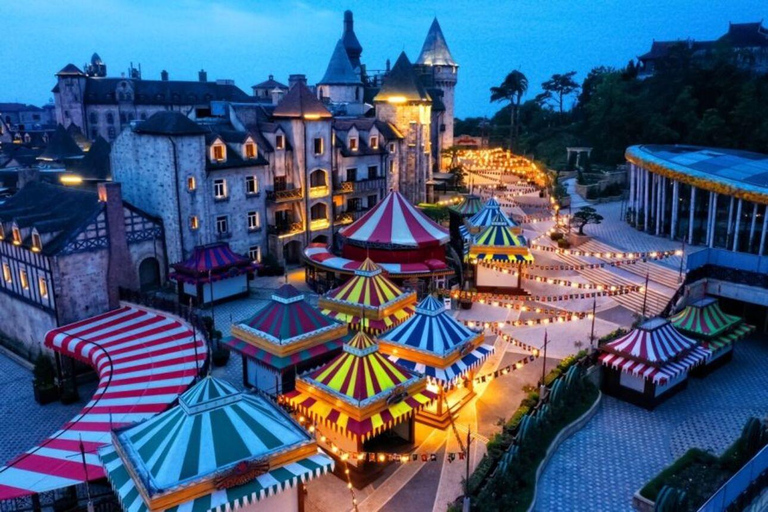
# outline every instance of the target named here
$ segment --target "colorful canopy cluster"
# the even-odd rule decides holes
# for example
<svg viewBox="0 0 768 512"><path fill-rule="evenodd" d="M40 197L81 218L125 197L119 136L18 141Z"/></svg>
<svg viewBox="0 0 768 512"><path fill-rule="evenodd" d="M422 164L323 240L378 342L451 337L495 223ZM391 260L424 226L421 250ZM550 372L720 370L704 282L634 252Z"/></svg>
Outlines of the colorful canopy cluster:
<svg viewBox="0 0 768 512"><path fill-rule="evenodd" d="M171 265L175 271L169 278L182 282L191 283L203 283L214 282L255 271L257 266L246 257L234 253L226 242L194 247L192 256L186 261Z"/></svg>
<svg viewBox="0 0 768 512"><path fill-rule="evenodd" d="M326 316L306 302L304 295L291 285L287 284L282 286L273 294L270 302L252 317L244 322L232 325L232 337L222 340L225 345L234 350L269 366L280 369L341 348L347 329L346 325L335 321Z"/></svg>
<svg viewBox="0 0 768 512"><path fill-rule="evenodd" d="M315 442L305 430L280 409L260 395L239 392L226 382L207 377L183 394L177 406L136 426L117 432L111 445L103 448L99 453L113 487L119 496L123 509L138 512L153 510L232 510L258 501L332 470L333 461L319 451Z"/></svg>
<svg viewBox="0 0 768 512"><path fill-rule="evenodd" d="M398 327L381 335L380 340L380 347L383 352L389 355L389 359L404 367L436 380L443 385L450 386L476 366L483 362L493 351L493 347L489 345L482 345L484 338L483 332L474 331L459 322L446 311L444 306L432 296L428 296L417 305L415 314Z"/></svg>
<svg viewBox="0 0 768 512"><path fill-rule="evenodd" d="M123 307L116 310L52 330L45 336L45 344L48 348L92 365L99 375L99 384L93 397L78 415L53 436L11 462L0 471L0 499L7 499L61 488L104 477L104 471L95 453L96 449L110 442L111 430L146 420L167 409L192 382L205 361L207 350L201 337L196 337L189 326L175 319L134 307ZM81 460L80 439L85 447L86 474Z"/></svg>
<svg viewBox="0 0 768 512"><path fill-rule="evenodd" d="M340 230L340 234L348 243L374 247L420 248L443 245L449 241L449 235L447 230L437 224L411 204L398 192L392 191L378 204L354 223Z"/></svg>
<svg viewBox="0 0 768 512"><path fill-rule="evenodd" d="M705 347L715 352L727 349L736 341L744 337L753 331L755 327L745 324L740 317L726 314L722 311L716 298L710 297L705 297L688 305L685 309L670 318L671 323L678 329L695 338L702 340Z"/></svg>
<svg viewBox="0 0 768 512"><path fill-rule="evenodd" d="M668 320L661 318L655 318L648 320L626 335L601 347L604 352L599 358L603 365L619 369L624 372L663 384L696 366L709 360L712 355L710 351L699 346L695 340L686 337L676 330Z"/></svg>
<svg viewBox="0 0 768 512"><path fill-rule="evenodd" d="M492 224L484 229L470 240L468 254L469 262L482 261L491 261L499 263L522 264L529 264L534 261L525 237L515 232L513 228L502 224Z"/></svg>
<svg viewBox="0 0 768 512"><path fill-rule="evenodd" d="M297 379L295 390L284 395L286 400L316 422L324 424L349 437L365 440L406 420L434 399L436 395L426 390L426 380L390 361L379 352L377 343L363 332L358 332L344 347L344 352L320 368Z"/></svg>
<svg viewBox="0 0 768 512"><path fill-rule="evenodd" d="M365 330L371 332L381 332L399 324L413 314L412 306L416 301L416 292L405 292L386 277L381 267L367 258L356 271L354 277L341 286L330 291L319 299L319 305L325 315L353 326L362 324Z"/></svg>

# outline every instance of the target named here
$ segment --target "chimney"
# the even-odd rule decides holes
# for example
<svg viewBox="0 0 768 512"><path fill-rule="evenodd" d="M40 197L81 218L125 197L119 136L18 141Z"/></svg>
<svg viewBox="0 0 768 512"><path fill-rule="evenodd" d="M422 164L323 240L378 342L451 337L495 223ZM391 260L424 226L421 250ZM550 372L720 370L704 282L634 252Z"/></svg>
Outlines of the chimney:
<svg viewBox="0 0 768 512"><path fill-rule="evenodd" d="M161 73L161 80L164 81L168 81L169 79L169 75L167 71L166 70L162 70Z"/></svg>
<svg viewBox="0 0 768 512"><path fill-rule="evenodd" d="M119 308L119 288L137 289L138 285L127 243L124 212L120 182L104 182L97 185L99 201L105 204L104 210L107 222L109 248L108 249L108 267L105 282L108 298L108 305L110 310Z"/></svg>
<svg viewBox="0 0 768 512"><path fill-rule="evenodd" d="M201 69L198 74L199 78L199 82L207 82L207 72L203 69Z"/></svg>
<svg viewBox="0 0 768 512"><path fill-rule="evenodd" d="M270 91L272 102L273 105L277 105L282 99L284 95L284 91L277 87Z"/></svg>
<svg viewBox="0 0 768 512"><path fill-rule="evenodd" d="M307 84L307 80L306 75L302 74L292 74L290 75L289 76L289 88L291 88L298 83L301 83L305 85Z"/></svg>

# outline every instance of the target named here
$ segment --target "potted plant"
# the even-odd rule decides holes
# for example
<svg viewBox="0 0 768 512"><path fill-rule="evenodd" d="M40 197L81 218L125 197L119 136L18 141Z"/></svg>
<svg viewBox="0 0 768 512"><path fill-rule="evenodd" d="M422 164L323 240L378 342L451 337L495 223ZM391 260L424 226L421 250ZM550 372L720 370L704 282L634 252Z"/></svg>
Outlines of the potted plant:
<svg viewBox="0 0 768 512"><path fill-rule="evenodd" d="M471 309L473 304L472 297L475 292L476 294L476 288L472 288L468 290L466 294L462 294L459 301L461 309L466 310Z"/></svg>
<svg viewBox="0 0 768 512"><path fill-rule="evenodd" d="M52 363L49 357L42 353L38 355L35 363L33 373L34 377L33 382L34 395L35 399L39 404L44 405L56 401L59 397L59 390L55 380L55 371Z"/></svg>
<svg viewBox="0 0 768 512"><path fill-rule="evenodd" d="M230 352L228 349L221 346L222 332L219 330L213 330L211 338L213 347L212 354L212 361L215 367L220 367L226 365L230 356Z"/></svg>

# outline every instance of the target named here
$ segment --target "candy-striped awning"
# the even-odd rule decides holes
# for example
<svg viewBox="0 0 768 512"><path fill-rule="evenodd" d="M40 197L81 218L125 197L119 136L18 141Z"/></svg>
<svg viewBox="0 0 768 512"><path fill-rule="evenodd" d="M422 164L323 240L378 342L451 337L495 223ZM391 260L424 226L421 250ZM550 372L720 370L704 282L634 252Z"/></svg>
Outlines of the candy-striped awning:
<svg viewBox="0 0 768 512"><path fill-rule="evenodd" d="M715 337L704 340L703 346L715 352L725 349L730 346L735 342L745 337L749 334L754 331L755 327L744 323L742 323L727 332Z"/></svg>
<svg viewBox="0 0 768 512"><path fill-rule="evenodd" d="M329 341L294 353L287 356L279 356L234 337L230 337L221 340L223 344L232 350L256 361L280 370L299 364L303 362L323 355L341 349L344 343L343 339Z"/></svg>
<svg viewBox="0 0 768 512"><path fill-rule="evenodd" d="M407 420L414 414L425 407L436 398L435 394L426 390L407 397L398 403L386 407L381 411L361 420L354 419L326 401L309 394L295 390L284 395L285 399L291 404L314 421L330 427L336 431L350 437L356 437L366 440Z"/></svg>
<svg viewBox="0 0 768 512"><path fill-rule="evenodd" d="M378 399L396 387L410 384L418 380L417 376L393 363L378 351L378 346L369 336L362 332L358 332L344 345L342 353L322 367L300 378L305 381L326 391L332 395L360 407Z"/></svg>
<svg viewBox="0 0 768 512"><path fill-rule="evenodd" d="M458 360L446 367L440 368L408 360L392 355L389 356L390 361L419 374L424 375L436 381L445 386L451 386L456 383L458 379L462 378L465 374L479 365L494 351L494 347L490 345L479 345L471 352L465 355Z"/></svg>
<svg viewBox="0 0 768 512"><path fill-rule="evenodd" d="M471 256L472 260L484 262L492 262L502 264L532 264L535 258L530 253L522 254L505 254L483 253L478 253Z"/></svg>
<svg viewBox="0 0 768 512"><path fill-rule="evenodd" d="M165 503L175 503L174 508L191 510L230 509L236 502L239 506L257 501L294 485L298 482L326 472L333 465L328 457L318 452L315 442L303 428L275 405L261 395L239 392L228 383L211 377L207 377L182 395L177 406L142 423L118 432L113 439L113 444L103 449L100 454L114 488L118 494L125 510L153 509L152 499L162 498ZM240 485L235 485L227 489L217 489L205 496L197 496L193 504L188 501L187 489L193 485L212 481L241 464L260 460L267 464L268 472ZM291 461L275 468L273 460Z"/></svg>
<svg viewBox="0 0 768 512"><path fill-rule="evenodd" d="M349 242L364 245L372 244L381 247L387 246L398 247L426 247L442 245L448 242L450 236L446 229L438 225L404 198L399 192L391 191L386 197L358 220L340 230L339 234Z"/></svg>
<svg viewBox="0 0 768 512"><path fill-rule="evenodd" d="M649 379L655 384L664 384L668 381L675 378L681 374L687 372L692 368L708 361L712 356L712 352L702 347L695 347L678 361L669 361L661 366L655 366L613 353L604 353L599 358L600 362L605 366L617 369L623 372Z"/></svg>
<svg viewBox="0 0 768 512"><path fill-rule="evenodd" d="M692 303L680 312L670 318L670 322L678 329L692 335L707 338L715 337L727 331L740 322L742 318L732 315L728 315L721 310L717 299L713 297L706 297Z"/></svg>
<svg viewBox="0 0 768 512"><path fill-rule="evenodd" d="M45 338L45 347L93 365L99 376L99 384L93 397L74 419L39 445L13 460L0 471L0 500L67 487L85 482L85 474L81 459L79 443L81 438L84 446L89 481L104 478L104 471L95 452L100 447L110 442L112 429L146 420L167 409L192 382L205 361L207 351L202 338L194 336L191 328L177 319L133 306L126 306L107 313L49 331Z"/></svg>
<svg viewBox="0 0 768 512"><path fill-rule="evenodd" d="M205 283L225 279L256 270L257 266L245 256L234 253L227 242L219 242L194 248L192 256L186 261L171 265L176 272L169 275L170 279L186 282L200 282Z"/></svg>
<svg viewBox="0 0 768 512"><path fill-rule="evenodd" d="M473 194L465 194L463 198L462 202L456 205L450 207L451 210L463 217L469 217L474 215L480 211L483 207L482 199L478 196Z"/></svg>
<svg viewBox="0 0 768 512"><path fill-rule="evenodd" d="M458 321L446 311L444 305L429 295L418 304L415 310L415 314L396 328L381 335L380 340L399 344L414 350L429 354L434 354L442 357L452 353L474 342L484 335L479 332L473 331Z"/></svg>
<svg viewBox="0 0 768 512"><path fill-rule="evenodd" d="M331 271L350 274L361 267L364 262L350 259L335 255L328 248L326 244L318 243L308 244L304 251L304 256L307 261L320 267ZM431 259L420 263L378 263L389 275L401 277L428 276L436 274L452 273L453 271L445 262L435 259Z"/></svg>
<svg viewBox="0 0 768 512"><path fill-rule="evenodd" d="M681 334L668 320L659 317L648 320L627 334L618 339L603 346L602 350L655 366L660 366L697 347L697 342Z"/></svg>

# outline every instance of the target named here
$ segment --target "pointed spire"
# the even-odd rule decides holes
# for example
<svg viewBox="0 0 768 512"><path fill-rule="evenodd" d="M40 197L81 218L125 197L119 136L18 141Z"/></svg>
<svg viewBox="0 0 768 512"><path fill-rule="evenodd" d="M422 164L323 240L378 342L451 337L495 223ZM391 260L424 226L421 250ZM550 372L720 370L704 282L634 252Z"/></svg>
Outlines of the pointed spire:
<svg viewBox="0 0 768 512"><path fill-rule="evenodd" d="M363 49L356 36L354 30L354 26L353 13L348 9L344 14L344 28L342 38L343 44L350 62L354 68L359 68L361 65L360 57Z"/></svg>
<svg viewBox="0 0 768 512"><path fill-rule="evenodd" d="M349 59L342 40L339 40L336 45L323 78L319 83L326 85L360 85L361 81L355 72Z"/></svg>
<svg viewBox="0 0 768 512"><path fill-rule="evenodd" d="M430 98L416 74L411 63L406 54L402 52L397 60L390 73L384 79L381 88L373 101L387 101L393 103L418 102L431 102Z"/></svg>
<svg viewBox="0 0 768 512"><path fill-rule="evenodd" d="M420 54L415 64L431 66L457 66L457 65L451 54L437 18L435 18L429 30Z"/></svg>

